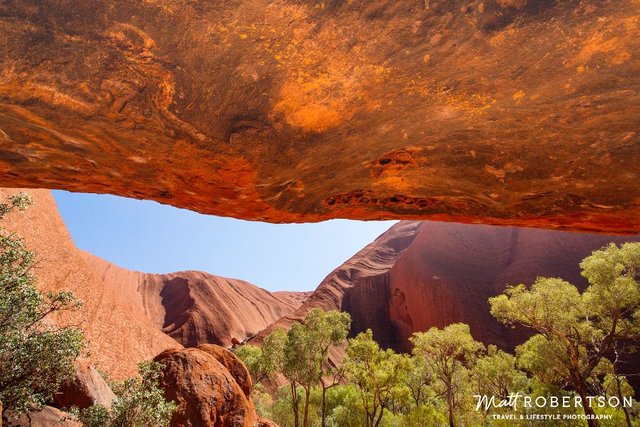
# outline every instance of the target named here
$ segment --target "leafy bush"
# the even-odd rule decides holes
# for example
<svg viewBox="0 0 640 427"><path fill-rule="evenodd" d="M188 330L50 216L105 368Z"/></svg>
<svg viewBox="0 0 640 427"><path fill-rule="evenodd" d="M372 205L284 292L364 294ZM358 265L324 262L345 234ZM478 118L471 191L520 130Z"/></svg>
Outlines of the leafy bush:
<svg viewBox="0 0 640 427"><path fill-rule="evenodd" d="M175 403L166 401L162 390L159 386L159 376L163 365L152 361L146 361L139 365L140 378L135 377L129 378L114 387L114 391L117 396L110 408L100 405L94 405L86 409L74 411L80 421L87 427L165 427L169 425L172 416L176 409Z"/></svg>

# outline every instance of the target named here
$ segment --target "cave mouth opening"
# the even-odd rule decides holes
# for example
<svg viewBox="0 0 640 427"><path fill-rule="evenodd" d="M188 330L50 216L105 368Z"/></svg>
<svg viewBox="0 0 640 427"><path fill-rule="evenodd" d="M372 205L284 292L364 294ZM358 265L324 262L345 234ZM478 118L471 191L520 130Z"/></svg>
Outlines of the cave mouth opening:
<svg viewBox="0 0 640 427"><path fill-rule="evenodd" d="M384 232L398 221L331 220L315 223L276 224L207 215L146 200L139 200L110 195L103 195L53 190L53 195L60 213L78 249L89 252L124 268L151 273L169 273L177 271L198 270L217 275L245 280L270 291L313 291L326 275Z"/></svg>

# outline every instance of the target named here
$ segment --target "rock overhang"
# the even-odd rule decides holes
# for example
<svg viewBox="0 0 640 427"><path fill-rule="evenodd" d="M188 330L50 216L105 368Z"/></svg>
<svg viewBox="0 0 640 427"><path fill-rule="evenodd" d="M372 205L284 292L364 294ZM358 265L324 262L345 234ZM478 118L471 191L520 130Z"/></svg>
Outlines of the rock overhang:
<svg viewBox="0 0 640 427"><path fill-rule="evenodd" d="M3 186L59 188L148 199L211 214L275 222L305 222L340 217L358 219L430 219L624 233L640 231L640 38L640 1L479 0L475 1L348 1L240 0L232 2L177 1L82 1L4 1L0 9L0 181Z"/></svg>

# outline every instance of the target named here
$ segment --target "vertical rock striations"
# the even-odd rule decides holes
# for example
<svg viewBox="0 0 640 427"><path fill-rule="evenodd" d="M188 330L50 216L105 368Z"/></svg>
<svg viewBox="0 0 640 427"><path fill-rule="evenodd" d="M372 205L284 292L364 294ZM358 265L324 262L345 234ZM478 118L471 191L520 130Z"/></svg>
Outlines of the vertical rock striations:
<svg viewBox="0 0 640 427"><path fill-rule="evenodd" d="M593 251L611 242L640 241L640 236L632 237L552 231L529 228L500 227L439 222L402 221L395 225L327 276L315 291L293 315L281 319L261 333L253 342L259 343L264 336L276 327L288 327L293 320L303 318L312 307L343 310L352 314L352 334L371 328L377 341L383 345L401 351L410 350L408 339L415 331L423 331L433 326L442 327L455 322L469 323L474 338L506 348L513 348L527 336L527 330L503 328L490 314L488 298L501 292L508 284L531 283L538 276L561 277L582 288L587 284L579 272L579 262Z"/></svg>

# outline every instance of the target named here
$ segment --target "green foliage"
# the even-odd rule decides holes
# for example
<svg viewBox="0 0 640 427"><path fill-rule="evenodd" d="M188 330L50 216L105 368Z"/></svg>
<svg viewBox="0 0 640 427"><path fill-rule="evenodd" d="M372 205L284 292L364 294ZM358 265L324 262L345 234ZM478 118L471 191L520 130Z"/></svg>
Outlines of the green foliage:
<svg viewBox="0 0 640 427"><path fill-rule="evenodd" d="M437 394L442 394L445 398L448 408L449 425L456 425L456 414L463 405L461 397L466 395L460 391L468 381L468 371L474 364L480 352L484 350L484 346L472 338L468 324L456 323L440 329L434 327L423 333L415 333L411 339L412 344L414 345L413 354L425 364L437 380L431 384Z"/></svg>
<svg viewBox="0 0 640 427"><path fill-rule="evenodd" d="M28 250L23 240L15 235L7 233L0 229L0 398L5 410L9 409L17 413L23 412L32 407L39 407L51 399L63 381L72 378L74 372L73 363L85 346L85 342L81 331L74 327L55 327L46 319L49 315L67 310L74 310L82 305L70 292L61 292L42 295L36 287L32 270L36 256ZM31 202L29 196L21 194L10 197L10 203L0 204L0 219L15 209L24 210Z"/></svg>
<svg viewBox="0 0 640 427"><path fill-rule="evenodd" d="M109 408L101 404L96 404L82 410L78 410L77 408L71 408L70 412L75 415L77 419L81 422L83 426L90 427L99 427L112 425L111 422L111 414Z"/></svg>
<svg viewBox="0 0 640 427"><path fill-rule="evenodd" d="M534 376L539 382L560 387L565 385L567 381L567 373L565 365L567 363L565 349L557 340L549 340L540 334L536 334L524 343L516 348L516 353L518 366ZM560 363L562 359L565 363Z"/></svg>
<svg viewBox="0 0 640 427"><path fill-rule="evenodd" d="M346 352L347 356L344 362L345 370L348 380L355 385L359 393L365 415L364 422L367 427L379 426L382 421L385 409L392 400L397 388L405 383L407 375L410 370L410 363L407 358L396 354L391 350L383 350L373 338L372 330L367 330L349 341Z"/></svg>
<svg viewBox="0 0 640 427"><path fill-rule="evenodd" d="M314 386L321 385L326 391L327 385L323 382L327 376L333 374L333 368L328 362L329 349L333 346L339 346L345 341L349 330L351 320L349 314L336 311L325 311L317 308L311 310L302 322L294 322L288 332L281 329L276 329L264 339L261 353L252 349L245 349L240 352L240 358L245 357L260 377L267 377L274 372L280 372L286 377L290 384L291 410L293 414L295 427L300 424L300 413L302 413L302 423L305 427L310 425L309 415L311 400L311 393ZM298 386L304 390L304 396L300 400ZM325 408L324 397L320 403L321 407ZM303 405L301 412L299 407L301 401Z"/></svg>
<svg viewBox="0 0 640 427"><path fill-rule="evenodd" d="M15 209L22 211L26 210L32 203L32 199L28 194L24 193L18 193L9 197L8 203L0 203L0 219L2 219L10 212Z"/></svg>
<svg viewBox="0 0 640 427"><path fill-rule="evenodd" d="M584 320L586 312L585 306L577 287L561 279L538 277L532 286L528 288L523 284L508 287L503 294L490 299L492 315L507 325L520 324L535 330L548 337L559 334L572 331L576 324Z"/></svg>
<svg viewBox="0 0 640 427"><path fill-rule="evenodd" d="M328 415L326 425L332 427L361 427L362 421L366 416L362 408L359 392L353 384L344 384L331 389L328 395L327 411Z"/></svg>
<svg viewBox="0 0 640 427"><path fill-rule="evenodd" d="M254 404L257 413L260 417L268 419L274 419L272 411L275 401L274 397L266 391L263 384L259 383L255 384L254 382L251 393L251 398Z"/></svg>
<svg viewBox="0 0 640 427"><path fill-rule="evenodd" d="M412 408L409 413L398 418L397 425L400 427L413 427L436 426L442 426L447 424L447 419L445 414L438 410L436 406L423 404Z"/></svg>
<svg viewBox="0 0 640 427"><path fill-rule="evenodd" d="M626 243L618 247L613 244L593 253L582 261L580 265L583 277L588 279L589 285L582 296L590 319L598 330L602 331L604 340L608 332L614 334L616 340L624 340L635 337L640 331L640 243Z"/></svg>
<svg viewBox="0 0 640 427"><path fill-rule="evenodd" d="M262 351L263 358L262 362L264 371L270 376L273 372L281 372L284 370L285 356L285 348L288 342L287 332L283 329L280 328L276 329L263 340Z"/></svg>
<svg viewBox="0 0 640 427"><path fill-rule="evenodd" d="M327 390L326 399L326 408L327 414L326 425L330 427L361 427L364 417L358 392L352 384L342 384ZM257 408L259 415L272 420L282 427L293 427L295 422L293 411L291 395L289 386L284 386L275 393L269 407L266 412ZM321 387L313 387L311 391L309 426L321 426L322 422L321 416L322 392ZM304 397L304 390L298 386L298 397L301 401Z"/></svg>
<svg viewBox="0 0 640 427"><path fill-rule="evenodd" d="M351 319L347 313L336 311L326 312L320 309L316 308L311 310L302 323L294 322L287 335L287 341L284 350L284 366L283 373L289 379L305 387L309 387L320 382L325 369L330 347L340 345L346 338L349 330Z"/></svg>
<svg viewBox="0 0 640 427"><path fill-rule="evenodd" d="M570 384L584 401L588 393L600 392L607 373L619 382L616 366L622 354L634 351L640 327L640 243L627 243L619 247L613 244L594 252L580 263L582 274L590 283L582 295L575 286L561 279L539 277L529 289L523 285L508 287L504 294L489 300L492 314L506 325L519 324L534 330L538 333L516 349L519 365L533 375L538 382L564 388ZM605 357L614 354L615 358L609 369L603 369L607 364ZM584 410L586 415L593 415L593 410L586 404ZM622 387L617 387L618 397L622 397ZM597 421L589 421L590 426L598 425Z"/></svg>
<svg viewBox="0 0 640 427"><path fill-rule="evenodd" d="M87 427L165 427L169 425L172 415L176 409L175 403L166 401L162 390L159 386L159 381L162 365L152 361L146 361L139 365L140 378L134 377L127 379L113 388L117 396L109 409L99 404L79 411L75 411L80 421Z"/></svg>
<svg viewBox="0 0 640 427"><path fill-rule="evenodd" d="M510 354L498 349L493 345L489 345L486 353L476 360L471 372L471 376L474 386L474 390L478 394L495 396L501 399L507 399L510 394L518 392L525 392L529 387L527 375L516 367L516 358Z"/></svg>
<svg viewBox="0 0 640 427"><path fill-rule="evenodd" d="M277 423L281 427L295 427L295 420L293 402L290 385L286 385L278 389L274 397L273 405L270 410L271 419ZM297 395L296 397L299 402L303 397L304 393L302 389L298 387L296 390ZM300 408L298 408L298 417L300 417ZM315 419L320 418L316 416Z"/></svg>
<svg viewBox="0 0 640 427"><path fill-rule="evenodd" d="M259 347L247 344L239 347L234 350L235 354L239 357L248 369L253 380L253 386L267 379L269 373L266 366L266 360L261 348Z"/></svg>

